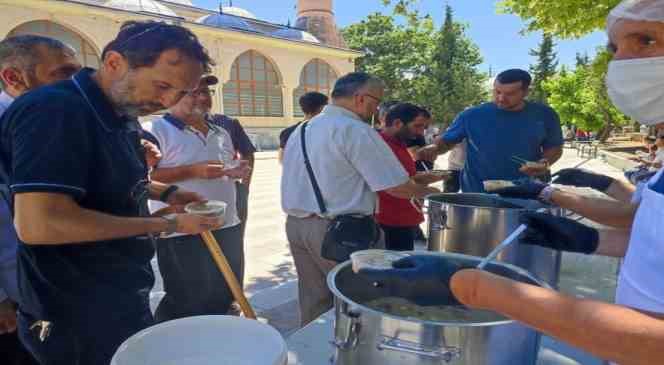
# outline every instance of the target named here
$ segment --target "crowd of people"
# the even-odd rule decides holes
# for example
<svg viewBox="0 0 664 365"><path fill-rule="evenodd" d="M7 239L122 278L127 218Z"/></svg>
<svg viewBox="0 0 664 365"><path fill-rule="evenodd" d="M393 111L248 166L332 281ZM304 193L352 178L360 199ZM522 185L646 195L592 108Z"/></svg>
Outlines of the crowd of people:
<svg viewBox="0 0 664 365"><path fill-rule="evenodd" d="M108 364L119 345L133 334L156 323L195 315L239 313L230 290L199 234L212 231L241 284L244 276L244 235L255 149L237 119L211 113L218 78L210 74L214 62L195 35L182 26L143 21L124 23L116 37L103 49L99 70L82 68L72 47L43 36L19 35L0 42L0 194L0 347L7 350L8 364ZM664 100L664 90L657 89L664 52L664 4L649 0L627 0L612 11L607 28L614 53L607 80L609 95L618 108L640 123L658 128L657 151L648 166L656 171L637 185L578 169L564 169L556 174L556 184L588 187L607 194L612 200L578 195L551 185L550 167L562 157L564 135L555 110L527 99L532 77L525 70L511 69L498 74L493 86L493 101L461 111L445 132L431 139L432 114L425 108L405 101L384 101L385 86L380 79L359 71L338 78L330 96L310 91L298 100L306 118L281 133L279 159L282 164L281 203L287 216L285 230L297 272L301 325L309 323L332 307L332 295L325 282L329 271L355 251L368 248L409 251L422 236L422 198L435 193L487 193L484 181L504 179L513 183L494 192L506 197L537 200L560 206L613 229L605 230L541 213L524 213L522 219L529 227L520 242L564 251L624 257L615 305L580 299L469 268L452 267L441 257L412 255L391 270L359 272L379 279L409 271L410 278L440 282L440 292L428 286L426 295L452 295L464 305L496 311L618 364L648 364L662 356L664 292L658 279L664 275L661 225L664 188L660 151L664 149L664 114L658 102ZM227 203L223 218L184 213L185 204L215 199ZM153 315L148 298L155 280L149 260L156 254L166 294ZM451 151L445 174L435 169L436 158ZM163 110L168 112L150 123L140 124L137 119Z"/></svg>

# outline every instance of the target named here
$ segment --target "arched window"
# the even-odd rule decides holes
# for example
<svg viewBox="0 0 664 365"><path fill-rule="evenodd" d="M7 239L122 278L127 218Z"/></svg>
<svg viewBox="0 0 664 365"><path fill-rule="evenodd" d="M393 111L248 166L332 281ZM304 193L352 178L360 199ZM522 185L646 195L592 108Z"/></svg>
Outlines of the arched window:
<svg viewBox="0 0 664 365"><path fill-rule="evenodd" d="M303 117L304 115L299 104L299 98L307 92L316 91L329 96L338 77L334 71L325 61L318 59L314 59L307 64L301 72L299 86L293 91L293 102L294 116L299 117Z"/></svg>
<svg viewBox="0 0 664 365"><path fill-rule="evenodd" d="M283 102L281 81L274 65L265 57L256 51L250 50L239 56L232 65L231 69L230 80L223 85L223 95L224 111L226 115L237 116L283 117Z"/></svg>
<svg viewBox="0 0 664 365"><path fill-rule="evenodd" d="M98 68L100 63L98 54L90 43L78 34L56 23L41 20L39 21L33 21L20 25L10 32L8 36L14 36L28 34L41 35L59 40L69 45L76 50L78 59L81 64L86 67Z"/></svg>

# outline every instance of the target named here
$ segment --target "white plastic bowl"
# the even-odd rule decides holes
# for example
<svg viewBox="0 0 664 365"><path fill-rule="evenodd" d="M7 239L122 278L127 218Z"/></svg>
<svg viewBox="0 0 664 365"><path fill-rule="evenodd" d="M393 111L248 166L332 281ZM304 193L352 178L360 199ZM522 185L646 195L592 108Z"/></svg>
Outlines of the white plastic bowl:
<svg viewBox="0 0 664 365"><path fill-rule="evenodd" d="M204 203L195 202L187 204L184 209L187 213L207 216L214 217L224 217L227 206L227 203L221 201L211 200ZM199 206L204 205L203 209Z"/></svg>
<svg viewBox="0 0 664 365"><path fill-rule="evenodd" d="M238 316L201 316L185 318L166 322L148 328L127 339L117 350L111 361L111 365L287 365L287 346L281 335L272 327L255 320L239 317Z"/></svg>

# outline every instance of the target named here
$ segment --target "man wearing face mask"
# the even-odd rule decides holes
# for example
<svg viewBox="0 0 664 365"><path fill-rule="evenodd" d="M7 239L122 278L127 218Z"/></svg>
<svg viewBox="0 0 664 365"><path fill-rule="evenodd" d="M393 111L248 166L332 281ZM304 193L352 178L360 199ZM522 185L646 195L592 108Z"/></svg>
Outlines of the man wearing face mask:
<svg viewBox="0 0 664 365"><path fill-rule="evenodd" d="M149 292L155 280L149 263L154 254L154 245L147 237L154 234L180 232L194 234L217 228L220 220L188 214L178 214L162 217L150 217L147 210L147 197L162 200L174 206L201 199L200 195L170 186L152 183L148 180L146 159L140 144L141 129L135 117L150 114L174 104L195 87L203 72L209 69L211 60L195 36L185 28L156 22L128 22L122 26L118 35L103 51L100 70L83 69L70 79L37 89L16 100L3 115L0 125L0 165L3 183L10 187L15 229L19 237L18 258L19 305L18 330L21 341L41 364L78 364L107 365L118 346L130 336L153 323L149 305Z"/></svg>
<svg viewBox="0 0 664 365"><path fill-rule="evenodd" d="M664 173L660 171L633 194L632 203L589 198L557 190L550 186L534 183L522 184L498 192L506 196L537 198L570 209L600 223L616 227L611 231L600 231L571 220L534 213L526 213L521 220L530 227L521 239L521 243L539 245L560 250L625 258L620 273L615 305L567 296L554 291L516 282L485 272L471 269L459 271L449 281L449 270L440 269L441 294L448 283L456 299L468 306L496 311L531 326L544 333L620 365L659 364L664 357L664 250ZM611 99L619 109L642 124L664 131L664 2L657 0L628 0L617 6L609 15L607 29L615 59L609 65L607 85ZM601 189L624 193L635 190L626 184L595 176L587 182ZM445 262L427 263L421 258L419 265L439 268L445 266Z"/></svg>
<svg viewBox="0 0 664 365"><path fill-rule="evenodd" d="M237 208L235 179L244 179L250 172L248 161L235 161L236 152L229 133L214 119L208 118L213 90L209 87L219 83L215 76L209 75L202 78L196 89L186 95L163 117L147 125L146 128L161 151L163 156L151 175L153 179L165 183L176 183L181 187L198 193L208 200L219 200L227 203L224 226L213 232L241 285L242 284L244 260L241 226ZM160 322L194 315L226 314L234 298L200 236L177 233L160 239L157 246L158 264L163 277L166 294L155 312L156 321ZM161 202L150 200L151 211L157 211L166 205ZM235 162L237 167L231 167Z"/></svg>
<svg viewBox="0 0 664 365"><path fill-rule="evenodd" d="M384 84L380 80L360 71L345 75L336 81L332 95L332 103L326 106L320 114L299 126L291 136L284 152L282 180L281 184L282 208L287 213L286 232L298 275L300 319L304 326L332 307L332 295L326 284L326 275L337 263L322 256L322 245L331 220L340 216L356 216L372 221L376 208L376 192L383 191L393 196L406 199L421 198L438 190L414 182L387 145L370 125L384 92ZM316 193L309 171L315 177L320 194ZM309 163L306 163L302 142L302 131ZM381 245L382 239L377 238L374 243Z"/></svg>

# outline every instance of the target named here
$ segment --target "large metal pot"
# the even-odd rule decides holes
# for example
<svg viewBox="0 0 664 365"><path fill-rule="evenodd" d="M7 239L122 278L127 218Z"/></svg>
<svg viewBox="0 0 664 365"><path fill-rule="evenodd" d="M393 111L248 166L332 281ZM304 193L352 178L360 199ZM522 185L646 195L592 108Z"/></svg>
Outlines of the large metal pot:
<svg viewBox="0 0 664 365"><path fill-rule="evenodd" d="M385 287L376 285L364 277L353 273L351 262L346 262L339 265L328 274L328 285L335 297L335 341L336 351L334 361L335 365L401 365L405 364L420 365L536 365L540 336L536 331L517 322L508 319L492 322L435 322L395 316L378 311L361 304L371 300L395 295L391 290L388 294ZM486 267L491 272L520 281L537 285L548 286L520 268L500 263L492 263ZM480 258L464 255L448 253L418 252L418 254L438 255L467 266L475 266L480 262Z"/></svg>
<svg viewBox="0 0 664 365"><path fill-rule="evenodd" d="M428 233L428 247L429 251L452 252L483 257L487 255L502 241L520 225L519 220L520 213L526 210L536 210L544 207L541 203L534 201L501 198L496 195L463 193L464 194L435 194L427 197L429 226ZM557 287L561 258L561 252L535 246L514 244L499 255L497 260L521 267L553 287ZM547 207L548 213L561 216L564 212L558 207Z"/></svg>

